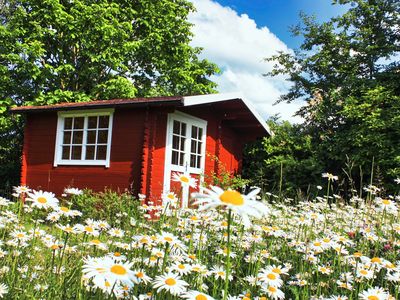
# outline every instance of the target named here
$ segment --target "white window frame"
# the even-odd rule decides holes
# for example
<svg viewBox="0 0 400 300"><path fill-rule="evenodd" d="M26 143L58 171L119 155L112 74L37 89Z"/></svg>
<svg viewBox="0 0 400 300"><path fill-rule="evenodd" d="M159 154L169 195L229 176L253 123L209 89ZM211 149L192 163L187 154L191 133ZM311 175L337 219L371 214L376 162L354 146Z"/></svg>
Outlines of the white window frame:
<svg viewBox="0 0 400 300"><path fill-rule="evenodd" d="M197 183L200 188L203 181L205 166L206 149L207 127L207 121L193 116L179 111L174 111L176 112L168 114L166 136L166 148L164 176L164 192L170 192L170 186L171 176L174 171L186 174L196 174L200 175L200 182ZM183 122L187 124L185 144L185 151L184 166L173 165L171 161L172 157L173 124L173 123L175 121ZM200 168L196 168L190 167L191 132L191 127L192 125L203 129L202 137L201 154ZM184 190L182 195L184 204L187 204L188 192Z"/></svg>
<svg viewBox="0 0 400 300"><path fill-rule="evenodd" d="M83 111L59 111L58 114L57 129L55 145L54 164L53 162L54 167L61 165L104 166L109 169L110 163L111 145L112 137L113 119L114 109L95 109L97 110ZM82 145L82 156L86 151L86 145L88 121L88 116L109 116L108 136L107 143L106 160L87 160L83 159L79 160L68 160L62 159L62 146L64 126L64 122L66 117L84 117L84 123Z"/></svg>

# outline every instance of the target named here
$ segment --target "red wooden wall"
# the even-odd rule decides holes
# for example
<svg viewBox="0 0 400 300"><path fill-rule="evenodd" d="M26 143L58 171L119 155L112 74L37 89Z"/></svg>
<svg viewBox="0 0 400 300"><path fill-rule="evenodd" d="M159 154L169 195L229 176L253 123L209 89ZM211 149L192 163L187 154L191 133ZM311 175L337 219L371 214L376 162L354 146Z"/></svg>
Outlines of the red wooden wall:
<svg viewBox="0 0 400 300"><path fill-rule="evenodd" d="M25 133L24 158L25 165L23 167L21 179L32 188L50 191L60 194L66 186L71 186L81 188L89 188L98 191L103 191L106 187L121 192L127 189L131 189L138 194L140 187L140 177L141 167L144 123L146 114L144 109L126 109L115 111L113 122L111 161L109 169L102 166L53 166L54 158L57 117L57 112L32 114L28 115Z"/></svg>
<svg viewBox="0 0 400 300"><path fill-rule="evenodd" d="M173 108L160 107L151 109L141 108L130 108L116 109L114 114L113 123L110 167L106 168L102 166L53 166L57 120L57 112L28 114L26 123L21 182L35 189L41 189L60 194L66 186L71 186L81 188L89 188L96 191L102 191L106 188L122 192L122 191L129 190L136 194L140 192L147 195L151 200L159 200L162 193L165 157L166 131L168 113L173 112ZM224 170L229 172L236 173L240 172L243 145L241 137L222 122L217 112L213 112L209 107L199 108L192 108L181 109L185 112L208 121L207 129L205 173L207 178L212 172L218 174ZM212 157L216 155L219 159L219 163Z"/></svg>

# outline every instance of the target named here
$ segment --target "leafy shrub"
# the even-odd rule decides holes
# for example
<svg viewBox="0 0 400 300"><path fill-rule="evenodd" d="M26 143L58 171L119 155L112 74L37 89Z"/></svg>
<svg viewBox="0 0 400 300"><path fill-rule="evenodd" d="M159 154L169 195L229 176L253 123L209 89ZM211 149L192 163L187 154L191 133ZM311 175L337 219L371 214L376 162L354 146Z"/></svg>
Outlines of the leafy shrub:
<svg viewBox="0 0 400 300"><path fill-rule="evenodd" d="M111 224L122 215L129 216L133 216L137 214L137 209L139 205L139 200L135 198L129 193L120 193L109 190L105 190L104 192L94 192L90 190L84 190L84 193L80 195L73 195L70 200L71 200L73 208L82 212L87 218L108 220Z"/></svg>

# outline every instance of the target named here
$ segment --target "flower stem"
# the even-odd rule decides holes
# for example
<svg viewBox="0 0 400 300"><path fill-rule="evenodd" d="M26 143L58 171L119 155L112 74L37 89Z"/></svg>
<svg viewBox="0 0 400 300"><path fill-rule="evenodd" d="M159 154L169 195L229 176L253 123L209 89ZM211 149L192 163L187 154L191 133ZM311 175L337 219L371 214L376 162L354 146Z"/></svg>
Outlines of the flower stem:
<svg viewBox="0 0 400 300"><path fill-rule="evenodd" d="M228 296L229 281L230 269L230 246L231 248L230 242L231 228L231 209L229 209L228 212L228 218L227 223L228 221L227 232L228 235L227 240L227 258L226 262L225 279L225 284L224 291L223 300L226 300Z"/></svg>

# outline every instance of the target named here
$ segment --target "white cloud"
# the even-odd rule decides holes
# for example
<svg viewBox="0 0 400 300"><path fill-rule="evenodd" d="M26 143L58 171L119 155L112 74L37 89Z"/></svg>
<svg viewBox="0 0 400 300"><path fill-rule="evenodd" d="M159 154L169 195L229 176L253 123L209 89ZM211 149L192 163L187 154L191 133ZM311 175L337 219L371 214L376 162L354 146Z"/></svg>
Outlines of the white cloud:
<svg viewBox="0 0 400 300"><path fill-rule="evenodd" d="M191 15L189 20L194 24L193 30L194 36L192 45L204 48L202 56L217 64L222 69L222 74L211 78L217 83L219 92L231 92L240 91L258 108L264 118L279 113L283 119L293 122L301 122L300 118L292 116L302 106L301 102L288 104L284 103L273 105L280 95L285 93L290 85L283 76L272 78L261 76L272 69L273 63L264 61L265 58L274 54L278 51L290 52L291 50L276 36L266 27L257 27L256 23L245 14L239 16L237 12L228 7L224 7L211 0L192 0L198 11Z"/></svg>

